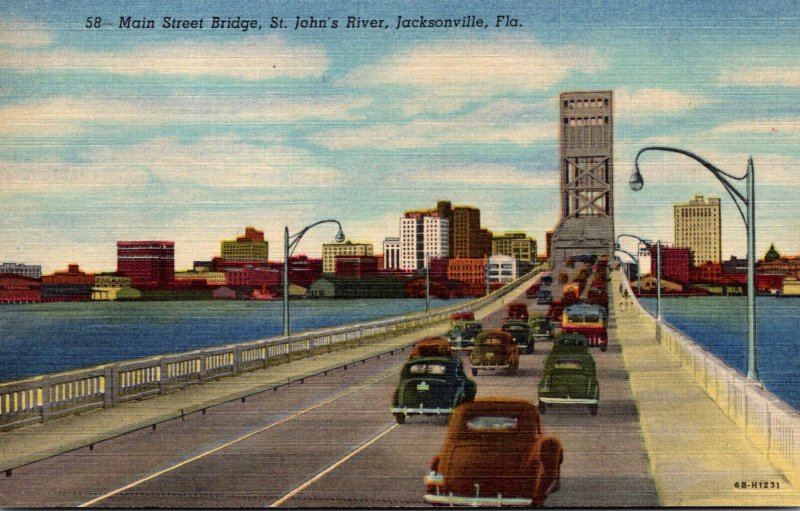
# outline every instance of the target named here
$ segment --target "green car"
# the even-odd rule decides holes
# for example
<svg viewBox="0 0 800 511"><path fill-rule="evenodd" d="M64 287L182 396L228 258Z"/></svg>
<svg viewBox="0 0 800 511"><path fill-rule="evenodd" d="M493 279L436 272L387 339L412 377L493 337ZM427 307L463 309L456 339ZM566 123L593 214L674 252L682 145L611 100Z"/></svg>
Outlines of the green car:
<svg viewBox="0 0 800 511"><path fill-rule="evenodd" d="M557 335L554 340L554 346L545 362L544 373L538 387L539 413L545 413L547 405L560 404L571 404L588 405L592 415L596 415L598 411L599 399L599 384L597 380L595 362L589 350L589 342L587 337L580 334Z"/></svg>
<svg viewBox="0 0 800 511"><path fill-rule="evenodd" d="M534 317L530 319L528 323L531 330L531 334L534 340L547 340L553 338L553 328L551 323L545 315L540 317Z"/></svg>
<svg viewBox="0 0 800 511"><path fill-rule="evenodd" d="M412 414L427 415L449 415L458 404L474 400L477 390L477 384L466 375L461 359L457 357L429 356L408 359L401 371L400 380L393 397L391 411L399 424L404 423L407 416Z"/></svg>
<svg viewBox="0 0 800 511"><path fill-rule="evenodd" d="M451 327L447 334L453 350L469 350L473 348L475 338L482 330L482 324L478 321L460 320L452 323Z"/></svg>
<svg viewBox="0 0 800 511"><path fill-rule="evenodd" d="M509 320L502 326L501 330L510 334L511 334L513 340L520 348L524 348L526 354L532 354L534 351L534 338L532 334L531 329L527 321L519 320Z"/></svg>

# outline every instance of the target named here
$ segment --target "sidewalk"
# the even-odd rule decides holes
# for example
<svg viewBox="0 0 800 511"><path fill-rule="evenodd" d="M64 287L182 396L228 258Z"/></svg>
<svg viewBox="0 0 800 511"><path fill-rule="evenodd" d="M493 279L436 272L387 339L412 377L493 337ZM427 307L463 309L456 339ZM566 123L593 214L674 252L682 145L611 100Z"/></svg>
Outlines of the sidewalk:
<svg viewBox="0 0 800 511"><path fill-rule="evenodd" d="M0 471L6 471L65 452L103 441L119 435L214 406L263 391L306 377L407 346L423 337L442 334L447 328L446 322L420 330L358 347L330 352L211 382L193 385L181 390L149 399L126 403L109 408L95 410L5 432L0 433ZM502 308L512 300L525 292L527 285L523 284L503 298L474 311L477 318L482 318Z"/></svg>
<svg viewBox="0 0 800 511"><path fill-rule="evenodd" d="M650 460L651 470L662 506L719 506L728 507L751 506L800 506L800 494L768 460L766 455L755 447L717 405L679 364L666 349L656 342L654 326L642 322L631 313L632 306L621 304L619 289L620 277L618 272L612 272L610 311L612 322L616 320L616 329L609 327L609 335L622 345L624 362L630 377L630 385L639 410L640 424ZM741 481L778 483L781 489L736 489L735 484Z"/></svg>

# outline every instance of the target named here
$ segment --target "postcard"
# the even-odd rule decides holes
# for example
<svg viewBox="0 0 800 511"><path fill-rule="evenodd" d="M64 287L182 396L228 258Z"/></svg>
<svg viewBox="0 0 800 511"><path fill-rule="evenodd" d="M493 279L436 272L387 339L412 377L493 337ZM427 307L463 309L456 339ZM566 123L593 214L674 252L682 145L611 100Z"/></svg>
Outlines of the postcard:
<svg viewBox="0 0 800 511"><path fill-rule="evenodd" d="M518 507L800 507L800 239L796 217L800 207L800 8L795 0L704 2L543 0L470 2L413 0L166 2L9 0L0 7L0 467L0 507L168 508L513 506Z"/></svg>

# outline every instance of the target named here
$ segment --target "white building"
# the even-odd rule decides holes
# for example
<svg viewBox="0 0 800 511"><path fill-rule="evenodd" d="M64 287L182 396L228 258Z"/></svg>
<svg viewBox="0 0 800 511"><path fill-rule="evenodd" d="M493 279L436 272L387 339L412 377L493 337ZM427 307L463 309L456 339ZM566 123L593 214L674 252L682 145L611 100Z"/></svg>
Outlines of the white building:
<svg viewBox="0 0 800 511"><path fill-rule="evenodd" d="M494 255L489 258L488 267L488 279L490 283L495 282L499 282L506 283L515 280L518 276L518 267L517 260L512 257L504 255Z"/></svg>
<svg viewBox="0 0 800 511"><path fill-rule="evenodd" d="M42 269L41 265L28 265L19 263L5 262L0 265L0 273L4 273L17 275L35 279L41 279L42 275Z"/></svg>
<svg viewBox="0 0 800 511"><path fill-rule="evenodd" d="M387 237L383 242L384 265L384 269L396 269L400 268L400 237Z"/></svg>
<svg viewBox="0 0 800 511"><path fill-rule="evenodd" d="M449 236L448 231L450 222L446 219L432 216L419 216L400 218L400 268L407 270L417 270L426 268L428 260L433 257L449 257Z"/></svg>

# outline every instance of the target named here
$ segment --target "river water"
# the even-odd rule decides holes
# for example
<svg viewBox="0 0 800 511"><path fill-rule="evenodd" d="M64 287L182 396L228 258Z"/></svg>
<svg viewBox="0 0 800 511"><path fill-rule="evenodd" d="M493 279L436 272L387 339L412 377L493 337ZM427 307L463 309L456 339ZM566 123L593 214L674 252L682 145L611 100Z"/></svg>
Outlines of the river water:
<svg viewBox="0 0 800 511"><path fill-rule="evenodd" d="M746 297L690 297L662 299L662 314L665 320L691 338L698 344L741 373L746 375L748 362L747 319ZM800 298L758 296L756 300L757 317L757 367L761 381L768 390L796 409L800 410ZM655 315L656 299L641 299L643 306Z"/></svg>
<svg viewBox="0 0 800 511"><path fill-rule="evenodd" d="M14 380L30 376L93 366L110 362L185 351L282 335L283 326L283 301L215 301L133 302L86 302L7 305L0 307L0 381ZM399 315L425 309L425 299L374 299L328 300L292 300L290 311L292 332L296 332ZM459 300L432 300L431 307L436 308L463 301Z"/></svg>

